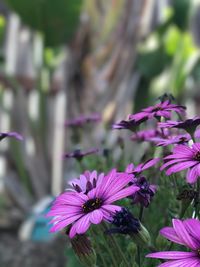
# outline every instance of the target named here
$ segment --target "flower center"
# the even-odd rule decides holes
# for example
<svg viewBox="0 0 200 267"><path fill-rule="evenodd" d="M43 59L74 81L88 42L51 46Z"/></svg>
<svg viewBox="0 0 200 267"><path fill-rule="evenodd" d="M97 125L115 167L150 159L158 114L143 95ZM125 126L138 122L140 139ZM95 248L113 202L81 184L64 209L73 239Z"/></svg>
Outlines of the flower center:
<svg viewBox="0 0 200 267"><path fill-rule="evenodd" d="M87 201L87 202L82 205L83 211L84 213L88 213L100 208L102 205L103 201L99 198L93 198L95 199L91 199Z"/></svg>
<svg viewBox="0 0 200 267"><path fill-rule="evenodd" d="M195 160L200 161L200 151L198 152L197 152L194 158Z"/></svg>

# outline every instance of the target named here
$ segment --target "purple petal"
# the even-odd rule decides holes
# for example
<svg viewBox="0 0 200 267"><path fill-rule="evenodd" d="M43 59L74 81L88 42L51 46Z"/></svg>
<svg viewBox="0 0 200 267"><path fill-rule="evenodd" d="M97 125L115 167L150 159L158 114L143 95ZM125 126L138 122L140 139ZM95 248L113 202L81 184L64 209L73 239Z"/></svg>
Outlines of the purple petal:
<svg viewBox="0 0 200 267"><path fill-rule="evenodd" d="M181 162L184 162L186 160L182 159L173 159L166 162L166 163L161 166L160 170L162 170L171 165L174 164Z"/></svg>
<svg viewBox="0 0 200 267"><path fill-rule="evenodd" d="M90 222L94 224L98 224L102 221L103 217L103 212L102 214L101 210L94 210L94 211L90 213Z"/></svg>
<svg viewBox="0 0 200 267"><path fill-rule="evenodd" d="M142 167L142 170L145 170L153 166L158 162L160 161L160 158L155 158L151 159L144 163Z"/></svg>
<svg viewBox="0 0 200 267"><path fill-rule="evenodd" d="M103 204L102 209L109 212L110 213L116 213L116 211L121 211L121 207L116 205L111 205L107 204L109 205L104 205Z"/></svg>
<svg viewBox="0 0 200 267"><path fill-rule="evenodd" d="M0 141L5 138L8 137L13 137L17 139L18 140L22 141L23 140L23 136L16 132L9 132L5 133L0 133Z"/></svg>
<svg viewBox="0 0 200 267"><path fill-rule="evenodd" d="M188 232L187 231L182 221L177 219L173 219L172 221L173 223L173 227L177 235L180 239L185 245L193 250L199 249L198 248L198 243L193 240L192 239Z"/></svg>
<svg viewBox="0 0 200 267"><path fill-rule="evenodd" d="M200 262L198 258L188 258L186 259L171 261L166 262L159 265L157 266L160 267L199 267Z"/></svg>
<svg viewBox="0 0 200 267"><path fill-rule="evenodd" d="M172 251L165 251L163 252L158 252L149 254L145 257L155 258L164 259L169 259L167 260L174 259L172 260L184 259L192 257L196 257L197 254L194 252L188 252Z"/></svg>
<svg viewBox="0 0 200 267"><path fill-rule="evenodd" d="M84 234L88 229L91 223L90 222L90 214L86 214L88 215L85 215L77 221L76 221L72 227L76 228L75 229L75 232L78 234ZM71 239L71 234L70 237ZM73 230L72 231L73 233Z"/></svg>
<svg viewBox="0 0 200 267"><path fill-rule="evenodd" d="M197 241L199 244L199 248L200 246L200 221L196 219L187 219L183 221L183 223L185 226L190 235L194 237Z"/></svg>
<svg viewBox="0 0 200 267"><path fill-rule="evenodd" d="M166 172L167 175L172 175L170 174L175 173L186 169L195 165L197 163L194 161L187 161L189 162L185 161L187 162L178 163L169 168Z"/></svg>
<svg viewBox="0 0 200 267"><path fill-rule="evenodd" d="M82 216L82 214L78 214L78 215L73 216L67 219L65 219L61 221L59 221L59 217L57 222L54 221L54 225L53 226L50 230L50 232L56 232L64 228L69 225L73 222L78 219Z"/></svg>
<svg viewBox="0 0 200 267"><path fill-rule="evenodd" d="M196 169L197 166L194 166L193 168L189 169L186 176L187 182L192 184L196 182L199 176L197 171L197 167Z"/></svg>
<svg viewBox="0 0 200 267"><path fill-rule="evenodd" d="M175 154L180 154L184 156L187 156L192 157L193 155L192 149L189 147L185 145L176 145L178 146L174 147L173 152Z"/></svg>
<svg viewBox="0 0 200 267"><path fill-rule="evenodd" d="M177 235L175 231L172 227L164 227L164 228L160 230L160 234L169 240L178 244L184 245L185 243L180 240L180 239Z"/></svg>
<svg viewBox="0 0 200 267"><path fill-rule="evenodd" d="M116 201L117 200L121 199L133 194L138 191L140 190L140 188L136 186L133 185L129 187L122 190L118 192L106 199L105 200L106 203L108 204Z"/></svg>
<svg viewBox="0 0 200 267"><path fill-rule="evenodd" d="M108 197L115 194L127 185L128 185L128 184L132 179L132 175L124 173L119 173L117 177L113 181L107 188L104 192L103 195L104 198L110 198Z"/></svg>

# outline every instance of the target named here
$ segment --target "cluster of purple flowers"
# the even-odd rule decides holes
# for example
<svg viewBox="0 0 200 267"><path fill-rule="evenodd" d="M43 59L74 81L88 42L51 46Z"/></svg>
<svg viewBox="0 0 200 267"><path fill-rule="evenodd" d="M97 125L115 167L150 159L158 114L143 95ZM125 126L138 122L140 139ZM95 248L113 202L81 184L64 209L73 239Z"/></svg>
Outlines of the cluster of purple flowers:
<svg viewBox="0 0 200 267"><path fill-rule="evenodd" d="M149 178L142 173L155 165L162 159L158 158L154 158L136 166L132 163L128 165L124 171L120 172L115 168L106 174L95 171L86 171L77 178L69 182L70 188L56 198L47 216L54 217L51 221L52 226L51 231L54 232L68 228L69 237L73 239L77 236L85 234L92 224L100 224L104 221L112 225L110 229L106 231L109 234L117 233L134 236L141 232L143 227L139 219L134 217L127 207L114 202L121 200L126 199L126 205L134 206L139 204L142 209L149 207L152 200L158 189L158 185L151 183ZM138 113L129 115L127 120L123 120L117 123L113 124L113 129L129 129L132 133L131 140L141 142L146 141L154 143L158 146L165 147L163 150L163 165L159 168L161 173L164 169L167 176L187 170L186 178L186 182L193 185L199 182L200 172L200 143L196 141L200 136L200 131L197 129L200 124L200 117L195 117L192 119L186 119L186 109L184 106L172 103L172 98L165 99L160 98L160 103L144 109ZM173 227L165 227L159 233L172 242L185 246L191 250L190 252L186 251L175 251L155 252L147 255L147 257L168 260L158 266L163 267L184 267L188 266L195 267L200 266L200 222L197 218L199 214L197 208L196 213L196 219L188 219L184 220L176 219L172 219ZM81 150L64 156L67 157L76 157L82 160L82 157L97 152L94 150L90 150L84 154ZM144 128L146 122L153 119L154 128L148 129ZM171 153L169 145L174 146Z"/></svg>

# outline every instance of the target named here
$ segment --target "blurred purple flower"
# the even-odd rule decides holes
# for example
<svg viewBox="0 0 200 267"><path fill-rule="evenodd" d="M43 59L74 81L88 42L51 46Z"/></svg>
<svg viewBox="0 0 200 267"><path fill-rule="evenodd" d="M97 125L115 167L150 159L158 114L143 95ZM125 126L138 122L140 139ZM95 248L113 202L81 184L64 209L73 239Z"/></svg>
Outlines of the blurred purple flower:
<svg viewBox="0 0 200 267"><path fill-rule="evenodd" d="M101 121L101 115L99 114L93 113L95 114L87 115L82 115L78 117L71 120L66 121L64 125L67 127L81 127L85 124L92 122L97 122Z"/></svg>
<svg viewBox="0 0 200 267"><path fill-rule="evenodd" d="M192 250L191 252L187 251L164 251L152 253L147 255L146 257L167 260L167 262L157 265L160 267L200 267L200 221L196 219L187 219L182 221L177 219L172 219L173 227L166 227L160 230L160 234L169 240L177 244L182 245Z"/></svg>
<svg viewBox="0 0 200 267"><path fill-rule="evenodd" d="M137 141L141 142L143 141L156 142L157 138L163 138L163 134L160 130L156 129L150 129L146 130L142 130L137 132L133 134L132 133L131 140L133 141Z"/></svg>
<svg viewBox="0 0 200 267"><path fill-rule="evenodd" d="M103 221L110 222L111 218L112 218L116 211L120 211L121 207L117 205L113 205L113 202L124 198L135 193L139 188L134 185L128 185L133 176L126 173L118 173L114 168L98 182L96 187L91 190L87 193L79 192L65 192L58 196L54 202L50 210L47 215L48 217L53 216L54 218L50 221L53 225L50 231L55 232L60 230L66 227L71 225L69 233L69 237L72 238L78 234L84 234L89 228L91 224L99 224Z"/></svg>
<svg viewBox="0 0 200 267"><path fill-rule="evenodd" d="M1 132L0 135L0 141L7 137L12 137L18 140L22 141L23 140L23 136L16 132Z"/></svg>
<svg viewBox="0 0 200 267"><path fill-rule="evenodd" d="M171 100L167 100L163 102L161 102L159 103L154 106L151 106L144 109L142 109L142 111L138 113L129 115L129 119L132 120L138 121L144 119L144 120L154 118L159 118L163 117L169 119L171 118L171 112L173 111L179 114L184 114L185 112L186 107L179 105L173 104L169 101Z"/></svg>
<svg viewBox="0 0 200 267"><path fill-rule="evenodd" d="M185 145L178 145L173 149L173 153L169 155L164 158L165 164L159 169L162 170L168 168L166 172L167 175L171 175L172 173L176 173L186 169L188 169L187 176L187 182L190 183L195 183L200 175L200 143L193 143L192 147Z"/></svg>
<svg viewBox="0 0 200 267"><path fill-rule="evenodd" d="M82 161L82 158L89 155L94 154L99 152L99 149L95 148L91 149L87 151L83 152L83 151L80 150L82 149L78 149L73 152L67 153L66 152L63 156L64 160L66 158L74 158L80 161L81 159Z"/></svg>
<svg viewBox="0 0 200 267"><path fill-rule="evenodd" d="M130 197L133 201L133 205L134 204L140 203L142 206L147 207L148 207L152 199L155 194L157 187L158 186L149 183L145 177L139 177L133 179L133 185L134 185L140 188L137 192Z"/></svg>
<svg viewBox="0 0 200 267"><path fill-rule="evenodd" d="M122 129L126 129L130 130L134 132L140 124L146 120L147 119L143 119L141 120L136 121L134 120L123 120L118 123L113 124L112 127L113 129L117 129L121 130Z"/></svg>
<svg viewBox="0 0 200 267"><path fill-rule="evenodd" d="M187 144L190 139L191 141L191 136L188 134L183 134L181 135L173 136L169 136L169 138L168 139L164 139L160 138L160 141L158 138L156 144L158 146L166 146L174 144Z"/></svg>
<svg viewBox="0 0 200 267"><path fill-rule="evenodd" d="M165 122L162 122L158 123L158 127L163 128L174 128L183 129L187 131L189 133L195 133L193 132L197 129L195 128L200 125L200 117L196 117L192 119L188 119L184 121L173 121L169 120Z"/></svg>

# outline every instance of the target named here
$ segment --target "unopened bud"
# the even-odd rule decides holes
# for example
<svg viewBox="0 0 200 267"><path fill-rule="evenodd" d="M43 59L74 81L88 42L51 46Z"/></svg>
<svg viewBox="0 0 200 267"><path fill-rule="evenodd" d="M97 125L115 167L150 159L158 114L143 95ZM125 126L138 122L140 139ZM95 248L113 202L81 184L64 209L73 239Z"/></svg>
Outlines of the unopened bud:
<svg viewBox="0 0 200 267"><path fill-rule="evenodd" d="M150 246L151 242L151 238L149 233L147 229L141 224L140 225L140 231L139 229L138 233L134 233L131 235L135 243L141 246L147 245L145 246Z"/></svg>
<svg viewBox="0 0 200 267"><path fill-rule="evenodd" d="M82 264L85 266L92 266L90 267L96 266L96 254L91 244L91 242L87 236L85 235L77 235L75 238L71 239L71 241L72 247L74 251L81 263Z"/></svg>

